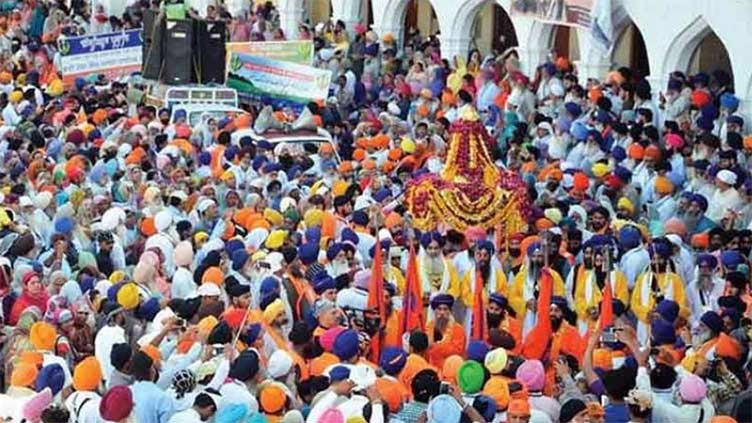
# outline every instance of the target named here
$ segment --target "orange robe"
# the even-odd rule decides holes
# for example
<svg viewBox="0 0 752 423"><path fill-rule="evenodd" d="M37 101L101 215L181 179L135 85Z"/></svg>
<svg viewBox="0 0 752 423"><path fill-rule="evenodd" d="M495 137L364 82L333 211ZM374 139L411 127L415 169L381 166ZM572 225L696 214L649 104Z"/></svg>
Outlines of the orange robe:
<svg viewBox="0 0 752 423"><path fill-rule="evenodd" d="M387 319L384 331L382 335L382 347L393 347L402 348L402 341L400 328L401 314L397 311L393 311L387 318Z"/></svg>
<svg viewBox="0 0 752 423"><path fill-rule="evenodd" d="M438 369L428 363L428 361L419 355L414 353L408 355L405 365L398 376L398 380L406 387L410 387L414 376L421 371L427 369L431 369L438 372Z"/></svg>
<svg viewBox="0 0 752 423"><path fill-rule="evenodd" d="M457 355L464 356L466 343L466 337L464 327L456 322L452 321L448 325L443 334L443 338L439 341L432 343L428 349L428 358L431 365L441 368L446 358L452 355ZM434 330L434 321L428 323L426 330L429 335L429 339L433 336Z"/></svg>
<svg viewBox="0 0 752 423"><path fill-rule="evenodd" d="M500 324L498 329L502 329L503 330L510 334L515 341L515 346L510 352L514 355L520 355L522 351L523 340L522 339L522 325L519 320L509 315L507 315L505 319Z"/></svg>

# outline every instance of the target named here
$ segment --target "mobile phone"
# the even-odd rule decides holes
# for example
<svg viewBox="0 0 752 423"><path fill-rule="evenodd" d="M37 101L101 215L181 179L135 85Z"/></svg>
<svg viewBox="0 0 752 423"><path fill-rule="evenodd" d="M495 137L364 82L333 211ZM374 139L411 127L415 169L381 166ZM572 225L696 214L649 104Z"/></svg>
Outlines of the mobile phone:
<svg viewBox="0 0 752 423"><path fill-rule="evenodd" d="M617 342L617 340L614 328L608 328L601 334L600 338L600 342L607 343L612 343Z"/></svg>
<svg viewBox="0 0 752 423"><path fill-rule="evenodd" d="M449 383L445 382L441 382L440 385L439 390L439 394L450 394L450 391L451 387Z"/></svg>
<svg viewBox="0 0 752 423"><path fill-rule="evenodd" d="M181 327L185 326L185 322L186 323L184 319L180 319L176 320L176 325Z"/></svg>
<svg viewBox="0 0 752 423"><path fill-rule="evenodd" d="M220 345L218 346L216 345L212 348L214 348L214 355L220 355L224 353L224 345Z"/></svg>

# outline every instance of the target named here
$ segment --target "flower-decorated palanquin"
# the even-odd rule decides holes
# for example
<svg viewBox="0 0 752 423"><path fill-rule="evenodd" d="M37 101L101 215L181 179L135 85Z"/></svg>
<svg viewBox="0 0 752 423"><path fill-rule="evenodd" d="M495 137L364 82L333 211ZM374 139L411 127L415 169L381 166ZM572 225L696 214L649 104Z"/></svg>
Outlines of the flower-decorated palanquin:
<svg viewBox="0 0 752 423"><path fill-rule="evenodd" d="M423 231L432 230L442 223L450 227L461 231L470 226L479 226L489 228L501 225L506 233L516 232L524 226L528 208L528 204L525 185L517 173L500 169L493 162L488 149L496 143L488 134L476 111L466 106L459 119L450 126L449 148L445 166L440 174L423 174L408 182L405 200L416 228Z"/></svg>

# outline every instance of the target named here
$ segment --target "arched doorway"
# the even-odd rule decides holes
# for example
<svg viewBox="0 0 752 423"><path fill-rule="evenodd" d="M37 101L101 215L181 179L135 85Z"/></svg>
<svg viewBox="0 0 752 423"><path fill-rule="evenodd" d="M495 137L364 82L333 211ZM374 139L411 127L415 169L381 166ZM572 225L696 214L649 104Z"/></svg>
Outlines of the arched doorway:
<svg viewBox="0 0 752 423"><path fill-rule="evenodd" d="M439 25L436 13L430 1L428 0L409 0L406 10L404 21L404 27L403 36L404 45L414 45L419 40L424 40L429 36L436 35L439 31Z"/></svg>
<svg viewBox="0 0 752 423"><path fill-rule="evenodd" d="M518 46L518 42L516 32L510 17L504 9L494 1L489 1L480 6L475 14L472 27L470 33L471 40L470 45L470 49L478 49L483 55L492 54L496 56L501 54L510 48Z"/></svg>
<svg viewBox="0 0 752 423"><path fill-rule="evenodd" d="M564 57L568 59L570 63L575 61L580 60L580 53L578 37L576 28L562 25L554 25L549 46L550 54L547 60L554 60L559 57Z"/></svg>
<svg viewBox="0 0 752 423"><path fill-rule="evenodd" d="M731 84L733 88L733 73L730 60L729 55L723 43L712 29L704 36L695 49L692 54L687 71L690 75L702 72L712 75L718 71L723 71L729 76Z"/></svg>
<svg viewBox="0 0 752 423"><path fill-rule="evenodd" d="M650 69L646 46L641 31L632 21L626 26L617 39L612 54L612 60L617 68L622 66L630 68L638 79L650 75Z"/></svg>

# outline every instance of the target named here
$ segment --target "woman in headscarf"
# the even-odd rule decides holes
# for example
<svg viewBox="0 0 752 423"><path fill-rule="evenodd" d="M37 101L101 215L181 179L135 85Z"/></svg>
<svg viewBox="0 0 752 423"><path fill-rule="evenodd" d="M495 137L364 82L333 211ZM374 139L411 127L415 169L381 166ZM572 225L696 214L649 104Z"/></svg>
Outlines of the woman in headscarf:
<svg viewBox="0 0 752 423"><path fill-rule="evenodd" d="M429 76L425 71L425 67L424 63L420 61L416 61L408 73L406 77L405 81L410 87L410 91L413 93L419 93L422 89L426 87L429 81Z"/></svg>
<svg viewBox="0 0 752 423"><path fill-rule="evenodd" d="M29 334L32 325L42 319L43 313L38 307L32 306L27 308L21 313L9 338L5 345L5 349L3 352L3 356L6 360L5 368L6 384L5 386L9 386L9 379L13 369L20 359L22 354L27 351L33 351L34 348L30 341Z"/></svg>
<svg viewBox="0 0 752 423"><path fill-rule="evenodd" d="M48 295L46 291L39 275L33 271L28 271L22 278L22 294L14 304L7 322L11 326L16 325L22 313L29 307L36 306L43 314L47 308Z"/></svg>

